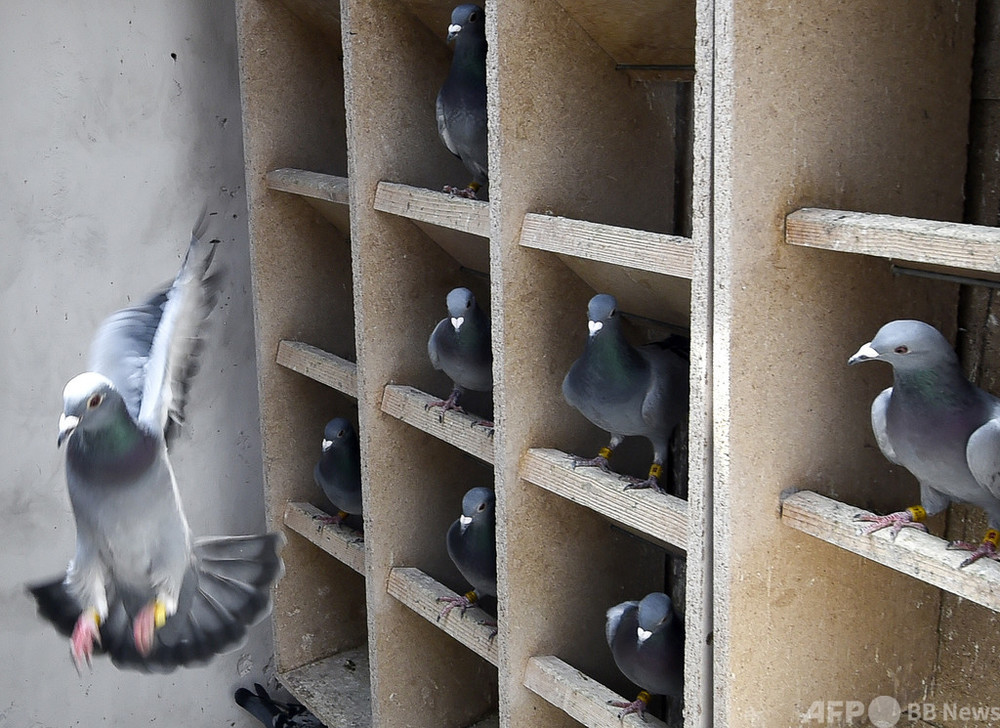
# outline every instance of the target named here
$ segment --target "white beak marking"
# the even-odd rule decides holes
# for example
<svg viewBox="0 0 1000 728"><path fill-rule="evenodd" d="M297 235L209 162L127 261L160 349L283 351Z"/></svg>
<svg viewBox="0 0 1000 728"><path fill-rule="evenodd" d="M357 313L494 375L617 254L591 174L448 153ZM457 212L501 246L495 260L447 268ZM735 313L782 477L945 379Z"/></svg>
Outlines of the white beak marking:
<svg viewBox="0 0 1000 728"><path fill-rule="evenodd" d="M324 452L329 449L332 445L333 443L331 440L323 439L322 444L322 449Z"/></svg>
<svg viewBox="0 0 1000 728"><path fill-rule="evenodd" d="M455 331L458 332L463 324L464 322L464 317L454 317L450 319Z"/></svg>
<svg viewBox="0 0 1000 728"><path fill-rule="evenodd" d="M448 34L457 34L462 30L462 26L458 24L451 24L448 28Z"/></svg>
<svg viewBox="0 0 1000 728"><path fill-rule="evenodd" d="M462 515L459 519L461 525L466 526L467 526L472 523L472 518L464 515Z"/></svg>
<svg viewBox="0 0 1000 728"><path fill-rule="evenodd" d="M588 321L588 325L590 336L594 335L602 329L604 325L603 322L597 321Z"/></svg>
<svg viewBox="0 0 1000 728"><path fill-rule="evenodd" d="M638 626L637 630L637 634L638 640L640 644L647 640L652 634L652 631L648 631Z"/></svg>

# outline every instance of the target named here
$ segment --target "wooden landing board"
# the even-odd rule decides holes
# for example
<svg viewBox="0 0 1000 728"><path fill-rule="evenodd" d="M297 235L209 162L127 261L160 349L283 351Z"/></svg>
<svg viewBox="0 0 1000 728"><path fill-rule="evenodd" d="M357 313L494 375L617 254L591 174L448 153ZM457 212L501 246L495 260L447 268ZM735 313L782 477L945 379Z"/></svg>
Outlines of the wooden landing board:
<svg viewBox="0 0 1000 728"><path fill-rule="evenodd" d="M648 714L644 722L636 713L620 719L621 709L607 704L611 701L620 701L634 699L621 696L554 656L537 656L529 658L524 675L524 685L550 703L589 728L623 728L644 726L648 728L666 728L666 723Z"/></svg>
<svg viewBox="0 0 1000 728"><path fill-rule="evenodd" d="M912 529L902 529L893 543L889 528L869 535L858 535L858 523L853 521L854 515L867 512L810 491L799 491L785 497L781 504L781 519L786 525L842 548L996 611L1000 611L1000 563L984 559L960 569L958 565L968 556L967 552L946 550L947 542L935 536Z"/></svg>
<svg viewBox="0 0 1000 728"><path fill-rule="evenodd" d="M372 721L369 661L367 646L345 651L292 670L278 674L278 679L298 701L302 703L328 726L340 728L370 728Z"/></svg>
<svg viewBox="0 0 1000 728"><path fill-rule="evenodd" d="M624 484L617 475L603 472L595 467L573 468L571 456L558 450L533 448L526 453L521 465L521 477L525 480L597 512L633 532L638 533L659 544L687 550L689 512L687 502L675 497L658 493L652 490L623 490Z"/></svg>
<svg viewBox="0 0 1000 728"><path fill-rule="evenodd" d="M384 412L452 445L492 465L494 458L493 439L485 428L472 424L482 419L473 415L451 411L445 412L442 421L440 408L427 409L427 405L440 400L414 388L403 385L386 385L384 392L381 407Z"/></svg>
<svg viewBox="0 0 1000 728"><path fill-rule="evenodd" d="M307 201L322 214L348 238L350 234L349 191L348 178L291 168L282 168L268 172L265 179L268 189L298 195Z"/></svg>
<svg viewBox="0 0 1000 728"><path fill-rule="evenodd" d="M318 348L302 342L283 340L279 344L276 361L280 365L295 371L356 399L357 395L357 367L355 363L324 351Z"/></svg>
<svg viewBox="0 0 1000 728"><path fill-rule="evenodd" d="M330 514L308 503L288 502L283 519L285 525L360 574L365 575L365 547L360 533L343 525L334 525L323 523L320 519Z"/></svg>
<svg viewBox="0 0 1000 728"><path fill-rule="evenodd" d="M1000 228L847 211L804 208L790 214L786 219L786 242L795 245L888 258L973 272L1000 273Z"/></svg>
<svg viewBox="0 0 1000 728"><path fill-rule="evenodd" d="M442 619L437 619L446 604L437 602L438 597L458 595L417 568L398 567L391 569L387 587L389 594L418 614L494 665L498 664L498 637L489 638L495 628L479 623L494 619L479 607L470 607L463 616L459 609L454 609Z"/></svg>
<svg viewBox="0 0 1000 728"><path fill-rule="evenodd" d="M522 246L690 280L692 275L694 249L692 239L547 215L528 213L524 219L520 240Z"/></svg>

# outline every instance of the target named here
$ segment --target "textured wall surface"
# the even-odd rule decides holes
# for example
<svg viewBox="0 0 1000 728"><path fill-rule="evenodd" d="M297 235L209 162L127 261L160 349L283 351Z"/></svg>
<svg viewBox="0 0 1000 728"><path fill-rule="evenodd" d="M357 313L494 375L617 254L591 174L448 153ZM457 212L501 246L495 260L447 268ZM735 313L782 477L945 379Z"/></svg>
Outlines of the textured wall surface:
<svg viewBox="0 0 1000 728"><path fill-rule="evenodd" d="M0 460L4 465L0 484L0 665L0 725L22 728L81 726L252 726L249 717L231 701L233 690L266 675L272 647L268 622L258 625L245 647L206 666L159 677L121 672L100 659L91 673L78 676L69 658L68 643L37 617L24 583L59 574L73 553L75 532L55 437L64 382L84 368L91 335L101 318L174 277L202 204L220 212L210 233L224 241L216 260L228 270L188 412L188 424L175 443L173 461L189 520L196 535L249 533L263 528L260 445L250 293L234 8L230 2L195 0L138 3L121 0L82 4L9 0L0 5L0 96L5 114L0 126L0 388Z"/></svg>

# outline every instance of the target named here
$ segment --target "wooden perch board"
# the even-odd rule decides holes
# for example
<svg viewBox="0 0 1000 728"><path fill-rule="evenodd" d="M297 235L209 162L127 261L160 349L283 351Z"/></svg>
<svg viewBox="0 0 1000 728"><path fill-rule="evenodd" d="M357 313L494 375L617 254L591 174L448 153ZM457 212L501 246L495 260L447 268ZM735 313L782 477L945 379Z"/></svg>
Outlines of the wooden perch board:
<svg viewBox="0 0 1000 728"><path fill-rule="evenodd" d="M311 378L356 399L357 395L357 367L355 363L324 351L308 344L294 341L282 340L279 344L276 360L278 364Z"/></svg>
<svg viewBox="0 0 1000 728"><path fill-rule="evenodd" d="M494 665L498 664L498 637L489 638L494 628L479 622L494 620L491 616L477 607L470 607L463 615L459 609L455 609L439 621L438 616L446 605L436 601L441 596L457 596L455 592L449 589L417 568L398 567L391 570L387 586L389 594L418 614Z"/></svg>
<svg viewBox="0 0 1000 728"><path fill-rule="evenodd" d="M547 215L529 213L525 215L519 243L523 246L595 261L691 280L694 253L692 241L686 238Z"/></svg>
<svg viewBox="0 0 1000 728"><path fill-rule="evenodd" d="M285 525L360 574L365 575L365 547L360 533L344 526L323 523L320 519L330 514L308 503L289 502L284 513L284 521Z"/></svg>
<svg viewBox="0 0 1000 728"><path fill-rule="evenodd" d="M269 189L297 195L306 200L346 236L350 236L349 191L348 178L289 168L282 168L268 172L265 179Z"/></svg>
<svg viewBox="0 0 1000 728"><path fill-rule="evenodd" d="M382 411L458 448L488 463L493 463L494 456L493 439L483 427L473 427L473 423L482 419L473 415L451 411L445 412L442 422L440 408L427 409L427 405L440 400L410 386L389 384L385 388L381 405Z"/></svg>
<svg viewBox="0 0 1000 728"><path fill-rule="evenodd" d="M847 211L804 208L790 214L786 219L786 242L795 245L882 257L969 271L1000 273L1000 228Z"/></svg>
<svg viewBox="0 0 1000 728"><path fill-rule="evenodd" d="M278 675L280 681L298 701L302 703L328 726L336 726L340 728L369 728L372 724L371 698L368 650L363 646L356 649L345 651Z"/></svg>
<svg viewBox="0 0 1000 728"><path fill-rule="evenodd" d="M659 544L686 550L688 529L688 505L684 500L649 490L623 490L624 484L618 475L606 473L594 467L573 468L571 456L558 450L532 448L526 454L521 465L521 477L527 481L595 511L633 532L638 533Z"/></svg>
<svg viewBox="0 0 1000 728"><path fill-rule="evenodd" d="M529 658L524 675L524 685L547 701L589 728L619 728L631 726L653 728L666 728L666 723L648 714L645 721L635 713L620 719L621 709L607 704L611 701L622 701L626 699L554 656L537 656Z"/></svg>
<svg viewBox="0 0 1000 728"><path fill-rule="evenodd" d="M912 529L902 529L893 543L889 528L869 535L857 535L858 523L853 521L854 516L865 511L810 491L800 491L787 496L781 503L781 519L786 525L842 548L996 611L1000 611L1000 563L984 559L960 569L958 565L968 556L967 552L946 550L947 542L935 536Z"/></svg>

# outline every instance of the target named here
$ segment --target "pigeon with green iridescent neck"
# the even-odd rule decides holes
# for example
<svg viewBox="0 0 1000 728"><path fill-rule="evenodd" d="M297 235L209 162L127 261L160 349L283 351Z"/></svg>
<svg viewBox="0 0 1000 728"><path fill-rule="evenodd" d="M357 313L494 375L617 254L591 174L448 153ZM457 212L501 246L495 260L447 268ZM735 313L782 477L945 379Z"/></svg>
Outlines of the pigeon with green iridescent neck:
<svg viewBox="0 0 1000 728"><path fill-rule="evenodd" d="M446 186L443 191L475 199L479 189L488 182L488 145L486 67L487 42L485 32L485 15L482 8L473 4L465 4L454 8L448 30L448 42L455 41L455 49L449 73L438 94L436 105L436 115L439 134L446 147L459 158L474 178L464 189Z"/></svg>
<svg viewBox="0 0 1000 728"><path fill-rule="evenodd" d="M882 360L893 367L893 386L882 391L871 404L871 425L881 452L892 462L908 469L919 481L921 505L884 516L861 514L856 519L871 523L862 530L865 534L891 526L894 537L901 529L911 527L926 531L923 518L943 511L951 501L977 505L988 515L989 530L980 544L953 542L948 548L972 551L961 567L985 557L1000 561L997 545L1000 540L1000 400L972 384L964 376L957 355L943 335L931 325L915 320L897 320L884 325L872 340L850 358L848 364Z"/></svg>
<svg viewBox="0 0 1000 728"><path fill-rule="evenodd" d="M339 417L331 420L325 425L321 456L314 469L314 478L336 510L336 514L323 519L327 523L340 523L349 515L361 515L362 509L361 465L359 440L355 429L347 419Z"/></svg>
<svg viewBox="0 0 1000 728"><path fill-rule="evenodd" d="M427 407L442 407L442 414L449 410L464 411L459 404L461 396L465 390L488 392L493 388L492 366L491 321L479 306L472 292L466 288L454 288L447 296L448 317L441 320L432 332L428 341L428 354L434 368L442 371L453 380L453 390L447 399L431 403ZM484 422L478 423L492 428L492 423Z"/></svg>
<svg viewBox="0 0 1000 728"><path fill-rule="evenodd" d="M446 538L448 554L463 576L474 589L460 597L446 596L437 600L449 603L439 616L444 617L457 606L463 613L470 606L485 597L496 597L497 585L495 518L495 494L490 488L478 487L467 491L462 502L462 515L449 528Z"/></svg>
<svg viewBox="0 0 1000 728"><path fill-rule="evenodd" d="M103 321L92 344L88 371L75 377L65 386L57 442L66 446L66 479L77 532L76 553L64 577L28 588L37 600L39 613L70 638L71 654L78 669L96 652L109 654L116 666L164 673L182 665L200 664L241 644L250 626L265 616L270 606L270 586L282 573L281 534L193 539L184 514L168 453L166 433L170 422L181 422L188 383L196 368L203 324L217 298L218 276L208 274L217 242L205 239L205 215L196 228L184 261L174 282L140 304L120 310Z"/></svg>
<svg viewBox="0 0 1000 728"><path fill-rule="evenodd" d="M668 452L671 433L688 417L689 363L672 340L634 348L625 338L616 299L608 294L597 294L588 304L589 336L584 352L573 364L563 380L562 389L565 400L594 424L612 434L609 444L594 458L574 458L574 466L596 466L608 473L610 456L626 436L642 435L653 445L653 461L646 480L634 479L625 488L653 488L660 492L665 492L659 481Z"/></svg>
<svg viewBox="0 0 1000 728"><path fill-rule="evenodd" d="M644 717L651 695L664 695L679 704L683 691L683 672L684 630L679 618L675 615L670 598L665 593L655 592L647 595L640 601L627 601L610 608L606 615L606 638L616 664L625 676L643 690L634 702L610 702L617 707L624 708L622 715L637 713Z"/></svg>

